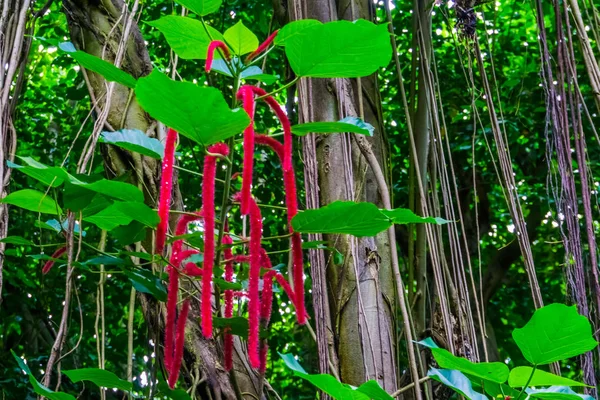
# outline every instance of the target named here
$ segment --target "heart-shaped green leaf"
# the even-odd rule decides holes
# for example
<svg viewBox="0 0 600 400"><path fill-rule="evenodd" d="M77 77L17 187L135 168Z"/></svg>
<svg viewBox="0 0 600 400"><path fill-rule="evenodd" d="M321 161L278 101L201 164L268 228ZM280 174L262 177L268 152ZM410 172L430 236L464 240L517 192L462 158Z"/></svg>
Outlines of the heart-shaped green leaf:
<svg viewBox="0 0 600 400"><path fill-rule="evenodd" d="M47 194L31 189L24 189L11 193L3 199L0 202L13 205L30 211L55 215L59 215L63 212L54 199Z"/></svg>
<svg viewBox="0 0 600 400"><path fill-rule="evenodd" d="M586 384L566 378L544 371L537 369L534 371L532 367L526 366L520 366L511 370L508 379L509 386L515 388L527 385L532 387L547 386L565 386L570 387L575 386L587 386Z"/></svg>
<svg viewBox="0 0 600 400"><path fill-rule="evenodd" d="M299 31L285 39L285 51L292 68L297 76L329 78L353 78L367 76L375 72L379 68L389 64L392 54L389 31L386 25L377 25L365 20L359 20L354 22L346 21L337 21L324 24L315 24Z"/></svg>
<svg viewBox="0 0 600 400"><path fill-rule="evenodd" d="M177 0L177 2L199 16L204 16L218 11L221 5L222 0Z"/></svg>
<svg viewBox="0 0 600 400"><path fill-rule="evenodd" d="M462 396L469 400L488 400L487 397L482 394L475 391L472 386L471 382L462 372L455 370L438 369L432 368L426 374L433 379L444 384Z"/></svg>
<svg viewBox="0 0 600 400"><path fill-rule="evenodd" d="M223 35L224 39L236 55L240 56L252 52L258 48L259 42L255 34L246 27L240 19L236 24L225 31Z"/></svg>
<svg viewBox="0 0 600 400"><path fill-rule="evenodd" d="M451 370L457 370L465 374L500 384L506 382L509 376L509 369L505 364L500 362L484 363L475 363L462 357L458 357L446 350L439 347L429 338L417 343L430 348L435 359L441 368Z"/></svg>
<svg viewBox="0 0 600 400"><path fill-rule="evenodd" d="M206 59L208 47L212 40L223 40L223 36L215 29L206 24L206 29L200 21L188 17L174 16L169 15L161 18L157 20L148 22L149 25L158 29L165 37L169 45L177 55L183 59ZM214 56L218 56L217 52Z"/></svg>
<svg viewBox="0 0 600 400"><path fill-rule="evenodd" d="M243 131L250 122L248 115L241 109L231 110L219 90L212 87L200 87L191 83L174 81L158 71L154 71L149 75L139 80L135 90L138 102L152 116L192 140L203 145L207 145L219 142Z"/></svg>
<svg viewBox="0 0 600 400"><path fill-rule="evenodd" d="M111 389L115 388L126 392L132 390L132 383L119 378L113 373L106 370L94 368L81 368L83 369L69 370L62 371L72 382L89 381L100 387L103 387Z"/></svg>
<svg viewBox="0 0 600 400"><path fill-rule="evenodd" d="M102 132L101 137L103 142L120 147L126 150L139 153L143 155L157 159L161 159L164 153L164 145L157 139L148 137L144 132L134 129L123 129L123 130L111 132Z"/></svg>
<svg viewBox="0 0 600 400"><path fill-rule="evenodd" d="M78 51L71 42L67 42L59 44L59 48L66 52L85 68L101 75L108 81L115 82L123 85L132 89L136 86L136 79L126 72L118 68L113 64L102 59L82 51Z"/></svg>
<svg viewBox="0 0 600 400"><path fill-rule="evenodd" d="M592 329L589 320L578 313L575 306L570 307L563 304L555 303L536 310L527 324L522 328L514 330L512 334L514 339L527 361L534 365L543 365L577 356L593 349L598 345L592 334Z"/></svg>

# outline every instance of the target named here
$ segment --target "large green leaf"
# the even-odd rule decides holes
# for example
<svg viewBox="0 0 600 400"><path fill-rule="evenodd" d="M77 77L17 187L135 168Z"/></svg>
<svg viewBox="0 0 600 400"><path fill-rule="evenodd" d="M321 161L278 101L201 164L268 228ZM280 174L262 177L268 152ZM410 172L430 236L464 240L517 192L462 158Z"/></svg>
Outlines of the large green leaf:
<svg viewBox="0 0 600 400"><path fill-rule="evenodd" d="M113 64L102 59L82 51L78 51L71 42L59 43L59 47L66 52L85 68L101 75L108 81L115 82L123 85L132 89L136 86L136 82L135 78L126 72L118 68Z"/></svg>
<svg viewBox="0 0 600 400"><path fill-rule="evenodd" d="M150 115L189 138L203 145L208 145L222 141L244 130L250 122L248 115L241 109L231 110L219 90L212 87L200 87L188 82L177 82L170 79L159 71L154 71L148 76L140 79L136 87L137 100Z"/></svg>
<svg viewBox="0 0 600 400"><path fill-rule="evenodd" d="M185 390L181 389L171 389L167 383L159 377L159 382L157 386L159 396L156 398L164 398L161 396L165 396L169 399L176 400L191 400L191 398Z"/></svg>
<svg viewBox="0 0 600 400"><path fill-rule="evenodd" d="M223 35L224 39L233 51L233 52L239 56L249 53L257 49L259 42L255 34L246 27L240 19L236 24L225 31Z"/></svg>
<svg viewBox="0 0 600 400"><path fill-rule="evenodd" d="M295 125L291 127L293 133L300 136L304 136L310 133L334 133L347 132L360 134L369 136L373 136L374 128L373 126L356 117L348 117L336 122L314 122Z"/></svg>
<svg viewBox="0 0 600 400"><path fill-rule="evenodd" d="M380 232L385 230L391 226L391 221L384 215L380 211L374 204L366 202L337 201L318 209L312 209L299 212L292 220L293 229L298 232L307 233L334 233L349 234L360 237L365 236L374 236Z"/></svg>
<svg viewBox="0 0 600 400"><path fill-rule="evenodd" d="M117 146L130 151L139 153L143 155L157 159L161 159L164 153L164 145L157 139L148 137L144 132L134 129L123 129L123 130L112 132L102 132L101 137L103 142Z"/></svg>
<svg viewBox="0 0 600 400"><path fill-rule="evenodd" d="M391 396L382 389L376 381L369 381L357 388L342 383L332 376L327 374L308 374L297 361L293 355L279 353L287 367L290 368L295 375L309 382L336 400L394 400Z"/></svg>
<svg viewBox="0 0 600 400"><path fill-rule="evenodd" d="M514 330L512 334L514 339L527 361L534 365L542 365L566 359L582 354L595 348L598 344L593 337L591 325L587 318L578 314L575 306L570 307L563 304L555 303L536 310L529 322L522 328Z"/></svg>
<svg viewBox="0 0 600 400"><path fill-rule="evenodd" d="M0 202L13 205L30 211L55 215L62 214L62 210L55 201L47 194L31 189L24 189L11 193L3 199Z"/></svg>
<svg viewBox="0 0 600 400"><path fill-rule="evenodd" d="M206 24L206 29L200 21L188 17L174 16L166 16L157 20L148 22L148 24L158 29L165 37L169 45L177 55L183 59L206 59L208 47L212 40L223 40L223 36L215 29ZM215 56L219 55L216 52Z"/></svg>
<svg viewBox="0 0 600 400"><path fill-rule="evenodd" d="M11 348L11 353L17 362L21 370L27 374L30 382L33 387L34 392L45 397L50 400L75 400L75 397L69 394L60 392L55 392L49 389L37 381L31 372L29 368L25 362L19 357L15 353Z"/></svg>
<svg viewBox="0 0 600 400"><path fill-rule="evenodd" d="M431 349L433 355L436 361L441 368L451 370L457 370L465 374L500 384L506 382L509 376L509 369L505 364L500 362L484 363L475 363L461 357L458 357L446 350L438 347L430 338L428 338L418 343Z"/></svg>
<svg viewBox="0 0 600 400"><path fill-rule="evenodd" d="M221 5L222 0L177 0L177 2L199 16L204 16L218 11Z"/></svg>
<svg viewBox="0 0 600 400"><path fill-rule="evenodd" d="M299 31L292 36L285 38L285 51L292 68L297 76L332 78L350 78L367 76L375 72L379 67L384 67L390 62L392 53L389 32L386 25L378 26L368 21L359 20L354 22L344 21L337 21L324 24L315 24Z"/></svg>
<svg viewBox="0 0 600 400"><path fill-rule="evenodd" d="M322 22L312 19L303 19L301 20L293 21L288 23L282 28L280 30L274 40L275 45L285 46L286 43L290 38L299 34L304 30L310 27L317 25L322 25Z"/></svg>
<svg viewBox="0 0 600 400"><path fill-rule="evenodd" d="M34 246L36 245L32 242L22 237L18 236L8 236L0 240L0 243L5 243L9 244L20 245Z"/></svg>
<svg viewBox="0 0 600 400"><path fill-rule="evenodd" d="M119 226L130 224L133 221L137 221L149 227L153 228L157 226L159 219L157 212L153 210L143 203L137 202L116 202L98 213L83 219L86 221L92 223L102 229L109 231Z"/></svg>
<svg viewBox="0 0 600 400"><path fill-rule="evenodd" d="M533 372L533 368L528 366L520 366L511 370L508 379L508 385L514 388L521 387L526 385L534 387L545 386L587 386L586 384L566 378L544 371L537 369ZM532 372L534 376L530 379Z"/></svg>
<svg viewBox="0 0 600 400"><path fill-rule="evenodd" d="M593 400L595 399L591 396L577 393L568 387L560 386L554 386L549 388L543 389L528 389L526 390L532 399L553 400Z"/></svg>
<svg viewBox="0 0 600 400"><path fill-rule="evenodd" d="M89 381L100 387L103 387L111 389L116 388L127 392L128 391L132 390L132 383L118 378L118 376L111 372L106 370L94 368L81 368L83 369L69 370L62 371L72 382Z"/></svg>
<svg viewBox="0 0 600 400"><path fill-rule="evenodd" d="M442 383L469 400L487 400L487 397L473 389L471 382L462 372L455 370L438 369L432 368L428 371L427 375L437 381Z"/></svg>
<svg viewBox="0 0 600 400"><path fill-rule="evenodd" d="M125 273L135 289L140 292L150 294L156 298L157 300L165 302L167 299L167 292L166 288L159 277L155 276L151 271L145 269L137 268L133 270L125 270Z"/></svg>

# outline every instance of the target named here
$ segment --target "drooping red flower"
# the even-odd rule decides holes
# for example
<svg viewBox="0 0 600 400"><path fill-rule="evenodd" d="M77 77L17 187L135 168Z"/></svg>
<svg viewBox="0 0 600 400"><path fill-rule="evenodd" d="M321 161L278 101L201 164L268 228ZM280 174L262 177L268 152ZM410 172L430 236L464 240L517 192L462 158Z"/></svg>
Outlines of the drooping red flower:
<svg viewBox="0 0 600 400"><path fill-rule="evenodd" d="M202 209L192 214L183 214L178 221L176 226L175 235L176 237L181 236L187 233L188 225L192 222L202 219ZM175 265L176 264L179 268L179 263L186 258L190 256L189 255L185 257L181 258L179 254L181 251L183 244L183 239L178 239L173 242L171 253L171 264Z"/></svg>
<svg viewBox="0 0 600 400"><path fill-rule="evenodd" d="M202 185L203 210L204 218L204 253L201 306L201 318L203 335L207 338L212 337L212 307L211 303L212 287L211 289L215 252L215 206L214 202L215 190L216 164L218 156L227 156L229 153L229 147L224 143L218 143L207 148L209 154L205 157L204 166L204 173Z"/></svg>
<svg viewBox="0 0 600 400"><path fill-rule="evenodd" d="M245 61L247 63L251 61L267 49L268 47L273 41L277 35L279 31L280 30L276 30L261 44L259 46L256 50L247 56Z"/></svg>
<svg viewBox="0 0 600 400"><path fill-rule="evenodd" d="M178 379L182 361L185 338L185 328L190 308L190 300L186 299L183 304L180 314L177 321L177 328L174 353L172 364L169 374L168 383L170 388L173 389Z"/></svg>
<svg viewBox="0 0 600 400"><path fill-rule="evenodd" d="M251 194L253 172L254 154L254 140L255 135L254 126L254 111L255 105L253 88L255 86L248 85L244 85L237 91L237 98L243 101L243 107L250 118L250 125L245 129L243 143L244 150L243 161L241 197L241 205L240 207L241 215L248 215L249 211L249 205Z"/></svg>
<svg viewBox="0 0 600 400"><path fill-rule="evenodd" d="M64 246L59 248L51 255L51 258L56 259L60 258L66 251L68 247ZM55 262L54 260L48 260L44 265L42 269L42 273L45 275L46 274L50 271L53 266Z"/></svg>
<svg viewBox="0 0 600 400"><path fill-rule="evenodd" d="M210 72L214 58L214 54L217 49L221 49L223 55L228 61L231 58L228 46L224 42L217 40L213 40L215 41L211 41L208 47L205 68L206 73Z"/></svg>
<svg viewBox="0 0 600 400"><path fill-rule="evenodd" d="M226 261L225 266L225 281L232 282L234 273L234 259L232 250L229 245L233 244L233 240L228 233L229 232L227 224L225 224L225 233L222 239L222 244L225 246L223 250L223 256ZM226 327L224 331L224 366L227 372L233 368L233 336L230 331L230 327ZM224 295L224 301L225 303L224 318L233 318L233 289L226 289Z"/></svg>
<svg viewBox="0 0 600 400"><path fill-rule="evenodd" d="M175 148L178 135L175 130L168 128L162 167L160 189L159 197L158 214L160 218L156 233L156 254L163 254L166 236L169 220L169 212L171 199L173 180L173 172Z"/></svg>
<svg viewBox="0 0 600 400"><path fill-rule="evenodd" d="M259 368L260 363L259 356L259 323L260 305L259 290L260 270L262 263L261 248L262 228L262 218L260 210L255 200L251 197L250 202L250 241L249 245L250 263L248 285L248 293L249 301L248 305L249 323L248 348L250 365L254 368Z"/></svg>
<svg viewBox="0 0 600 400"><path fill-rule="evenodd" d="M166 370L170 371L172 366L175 342L175 327L177 308L177 304L179 284L179 275L176 268L170 268L168 272L169 278L169 284L167 293L166 316L164 346L164 361Z"/></svg>

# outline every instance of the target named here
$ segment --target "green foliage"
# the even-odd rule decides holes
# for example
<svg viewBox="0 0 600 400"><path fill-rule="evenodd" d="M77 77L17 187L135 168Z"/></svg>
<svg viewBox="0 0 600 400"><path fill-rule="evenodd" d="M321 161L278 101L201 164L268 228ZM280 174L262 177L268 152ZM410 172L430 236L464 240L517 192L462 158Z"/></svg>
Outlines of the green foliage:
<svg viewBox="0 0 600 400"><path fill-rule="evenodd" d="M513 330L513 337L527 361L534 365L543 365L573 357L591 350L598 345L592 334L592 329L589 320L583 316L579 315L575 306L570 307L563 304L552 304L536 311L530 321L522 328Z"/></svg>
<svg viewBox="0 0 600 400"><path fill-rule="evenodd" d="M164 152L164 145L156 139L148 137L145 133L134 129L123 129L123 130L111 132L102 132L101 138L104 143L108 143L122 148L126 150L139 153L146 156L158 159L162 159Z"/></svg>
<svg viewBox="0 0 600 400"><path fill-rule="evenodd" d="M234 54L241 56L251 52L257 49L259 45L259 41L255 34L244 25L242 21L238 21L235 25L226 30L223 35L224 39L228 45L233 51Z"/></svg>
<svg viewBox="0 0 600 400"><path fill-rule="evenodd" d="M131 391L132 387L131 382L118 378L115 374L109 371L96 368L83 368L85 369L69 370L62 371L72 382L89 381L100 387L105 387L110 389L115 388L124 391Z"/></svg>
<svg viewBox="0 0 600 400"><path fill-rule="evenodd" d="M339 21L322 24L302 24L301 29L294 31L288 31L284 39L286 55L295 74L299 76L327 78L349 78L367 76L375 72L378 68L387 66L391 59L391 49L387 25L376 25L366 20L359 20L354 22L344 21Z"/></svg>
<svg viewBox="0 0 600 400"><path fill-rule="evenodd" d="M387 229L394 224L421 223L432 223L441 224L447 222L441 219L419 217L409 210L404 209L388 210L380 210L373 203L361 202L335 201L321 208L302 211L292 219L292 225L295 231L306 233L338 233L349 234L360 237L373 236Z"/></svg>
<svg viewBox="0 0 600 400"><path fill-rule="evenodd" d="M214 13L220 9L222 1L220 0L180 0L179 3L194 13L200 16L205 16L209 14Z"/></svg>
<svg viewBox="0 0 600 400"><path fill-rule="evenodd" d="M210 87L200 87L191 83L174 81L158 71L153 71L151 74L139 80L135 90L137 99L143 108L153 117L192 140L204 146L219 142L240 133L250 122L248 115L241 109L230 110L220 90Z"/></svg>
<svg viewBox="0 0 600 400"><path fill-rule="evenodd" d="M26 363L11 350L12 355L17 362L21 370L28 375L29 380L34 390L34 392L47 398L50 400L75 400L75 397L69 394L60 392L55 392L49 389L37 381L31 372L29 368Z"/></svg>
<svg viewBox="0 0 600 400"><path fill-rule="evenodd" d="M23 208L27 210L42 213L57 215L62 213L61 209L58 205L55 200L50 197L46 194L32 189L24 189L22 190L11 193L3 199L1 201L2 203L9 204Z"/></svg>
<svg viewBox="0 0 600 400"><path fill-rule="evenodd" d="M348 117L336 122L316 122L300 124L292 126L292 133L293 133L299 136L304 136L309 133L335 133L346 132L360 134L369 136L373 136L374 132L374 127L367 123L356 117Z"/></svg>
<svg viewBox="0 0 600 400"><path fill-rule="evenodd" d="M287 367L293 371L294 375L303 379L309 382L334 399L339 400L392 400L393 398L381 388L377 382L372 380L367 382L357 388L342 383L333 376L326 374L309 374L305 371L292 354L280 354Z"/></svg>

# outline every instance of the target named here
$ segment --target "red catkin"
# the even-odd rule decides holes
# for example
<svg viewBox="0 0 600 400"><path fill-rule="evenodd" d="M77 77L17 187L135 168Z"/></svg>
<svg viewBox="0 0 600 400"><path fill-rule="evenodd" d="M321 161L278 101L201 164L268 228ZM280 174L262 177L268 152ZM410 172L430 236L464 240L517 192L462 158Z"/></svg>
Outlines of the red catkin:
<svg viewBox="0 0 600 400"><path fill-rule="evenodd" d="M229 50L226 44L221 41L215 40L211 41L208 47L205 68L206 73L210 72L214 58L214 54L217 48L221 49L224 57L228 60L231 58Z"/></svg>
<svg viewBox="0 0 600 400"><path fill-rule="evenodd" d="M191 277L196 277L203 276L203 272L202 268L199 268L196 264L192 262L188 262L184 268L184 274Z"/></svg>
<svg viewBox="0 0 600 400"><path fill-rule="evenodd" d="M233 281L234 269L233 253L230 245L234 243L231 237L228 233L228 228L225 224L225 233L222 239L222 244L225 245L223 252L223 255L226 261L225 268L225 279L228 283ZM233 336L230 331L230 327L226 327L224 333L224 366L227 372L233 368ZM225 318L233 318L233 290L229 289L225 290L224 297L225 306L224 315Z"/></svg>
<svg viewBox="0 0 600 400"><path fill-rule="evenodd" d="M248 288L249 305L248 303L249 323L248 349L250 365L254 368L259 368L260 364L259 355L259 319L260 307L259 288L260 270L262 262L261 250L262 224L262 218L260 210L256 202L251 197L250 208L250 241L249 245L250 261Z"/></svg>
<svg viewBox="0 0 600 400"><path fill-rule="evenodd" d="M304 297L304 291L303 270L304 266L303 261L302 241L299 233L294 232L292 237L292 257L293 267L292 271L294 284L294 291L295 295L292 300L297 311L297 319L300 324L306 323L306 313ZM283 172L286 203L288 214L288 223L290 232L293 232L291 224L291 220L298 212L296 183L294 169L292 168ZM271 137L264 135L255 135L256 143L271 147L281 160L283 158L284 150L280 142Z"/></svg>
<svg viewBox="0 0 600 400"><path fill-rule="evenodd" d="M170 268L168 272L169 276L169 281L166 311L165 335L164 342L164 357L165 367L167 371L170 371L172 365L175 340L174 334L177 308L177 302L179 283L179 278L178 271L174 268Z"/></svg>
<svg viewBox="0 0 600 400"><path fill-rule="evenodd" d="M284 133L284 156L282 162L282 167L284 171L292 169L292 152L293 140L290 121L286 114L279 104L272 96L268 96L266 92L262 88L251 86L254 93L259 96L265 101L276 115L282 126Z"/></svg>
<svg viewBox="0 0 600 400"><path fill-rule="evenodd" d="M183 214L176 225L175 236L181 236L187 233L188 225L192 222L202 219L202 212L201 210L191 214ZM175 265L179 268L179 264L176 260L182 261L189 256L181 258L179 255L181 251L183 244L183 239L178 239L173 242L171 254L171 264Z"/></svg>
<svg viewBox="0 0 600 400"><path fill-rule="evenodd" d="M183 356L183 352L185 339L185 328L190 307L190 300L186 299L183 304L177 323L177 329L175 341L175 346L173 362L170 370L168 382L170 388L173 389L178 379Z"/></svg>
<svg viewBox="0 0 600 400"><path fill-rule="evenodd" d="M160 218L156 233L156 246L155 250L156 254L163 254L169 219L169 213L171 198L173 179L174 156L176 143L178 136L177 132L169 127L167 134L162 167L160 188L158 214Z"/></svg>
<svg viewBox="0 0 600 400"><path fill-rule="evenodd" d="M215 206L214 202L216 169L217 155L226 156L229 154L229 147L224 143L218 143L207 148L209 155L205 156L202 190L204 221L204 254L201 305L201 319L203 335L208 338L212 336L212 310L211 299L212 291L211 287L215 253Z"/></svg>
<svg viewBox="0 0 600 400"><path fill-rule="evenodd" d="M55 259L59 258L66 252L67 248L68 247L64 246L59 248L51 255L51 258ZM50 271L53 266L55 262L54 260L48 260L44 265L42 269L42 273L45 275L46 274Z"/></svg>
<svg viewBox="0 0 600 400"><path fill-rule="evenodd" d="M240 207L241 215L248 215L249 211L249 205L251 194L252 178L253 174L254 152L254 139L255 135L254 126L254 113L255 103L253 90L254 86L248 85L244 85L237 91L237 98L243 101L243 107L250 118L250 125L245 129L243 143L244 150L243 161L241 197L241 205Z"/></svg>
<svg viewBox="0 0 600 400"><path fill-rule="evenodd" d="M276 30L253 52L247 56L245 61L248 62L252 61L255 57L264 52L273 41L277 35L279 31L280 30Z"/></svg>
<svg viewBox="0 0 600 400"><path fill-rule="evenodd" d="M260 361L259 372L264 374L266 372L266 368L268 351L268 345L266 341L267 340L263 340L261 344L260 353Z"/></svg>

